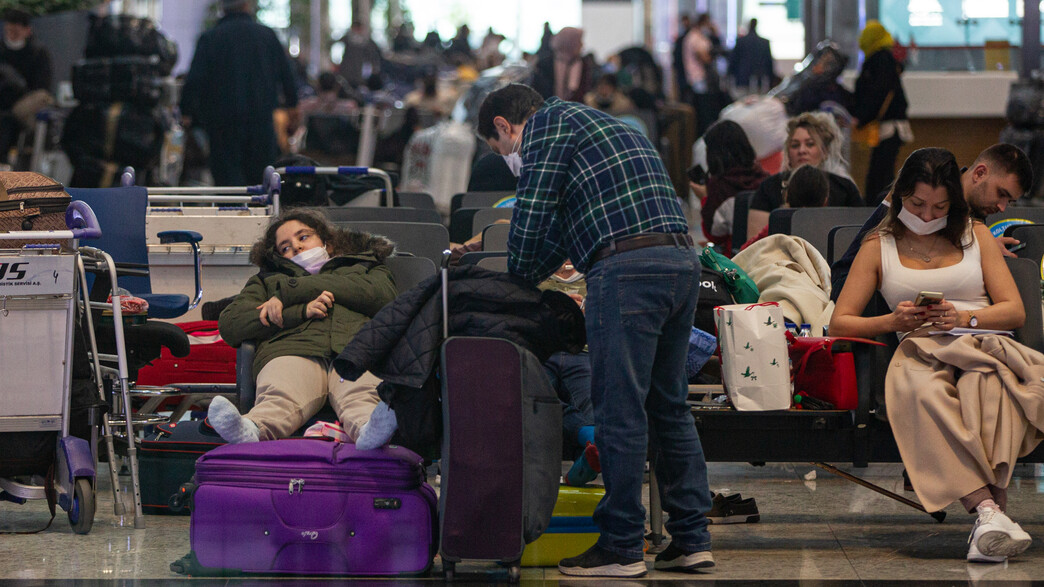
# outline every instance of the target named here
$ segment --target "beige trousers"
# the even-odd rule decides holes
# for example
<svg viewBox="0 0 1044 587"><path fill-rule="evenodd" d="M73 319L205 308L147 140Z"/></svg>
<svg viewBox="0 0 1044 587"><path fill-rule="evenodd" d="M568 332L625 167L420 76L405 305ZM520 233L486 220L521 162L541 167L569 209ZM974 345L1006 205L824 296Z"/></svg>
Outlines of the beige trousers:
<svg viewBox="0 0 1044 587"><path fill-rule="evenodd" d="M909 337L902 341L892 359L886 377L886 402L889 421L904 463L917 496L929 512L943 509L950 503L983 488L1007 488L1017 459L1031 452L1044 436L1044 355L1003 336L990 335L958 336Z"/></svg>
<svg viewBox="0 0 1044 587"><path fill-rule="evenodd" d="M342 379L328 361L296 356L286 356L272 359L257 376L255 405L245 416L258 426L261 440L271 440L287 438L320 410L328 399L349 438L354 442L379 400L376 389L381 380L367 371L356 382Z"/></svg>

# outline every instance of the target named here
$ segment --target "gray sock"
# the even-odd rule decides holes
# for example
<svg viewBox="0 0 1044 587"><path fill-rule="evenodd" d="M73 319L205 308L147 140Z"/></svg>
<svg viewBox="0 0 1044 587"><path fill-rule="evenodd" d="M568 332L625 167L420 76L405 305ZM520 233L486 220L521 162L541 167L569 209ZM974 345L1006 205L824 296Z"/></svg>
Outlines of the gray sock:
<svg viewBox="0 0 1044 587"><path fill-rule="evenodd" d="M369 420L362 428L355 443L357 450L370 450L378 448L388 443L397 429L397 421L395 413L387 404L381 402L374 408Z"/></svg>
<svg viewBox="0 0 1044 587"><path fill-rule="evenodd" d="M259 441L259 429L255 423L241 415L235 405L222 396L217 396L212 400L208 412L208 421L227 443L234 444Z"/></svg>

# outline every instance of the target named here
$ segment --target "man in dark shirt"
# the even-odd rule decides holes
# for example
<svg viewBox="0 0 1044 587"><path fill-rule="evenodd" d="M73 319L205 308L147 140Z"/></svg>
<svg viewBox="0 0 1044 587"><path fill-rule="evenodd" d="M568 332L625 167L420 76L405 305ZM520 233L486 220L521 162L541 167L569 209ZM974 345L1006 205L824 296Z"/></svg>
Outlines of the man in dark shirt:
<svg viewBox="0 0 1044 587"><path fill-rule="evenodd" d="M1004 210L1032 187L1032 168L1026 154L1018 148L1010 144L998 143L980 153L971 166L963 170L961 177L963 191L974 219L983 220L987 216ZM832 292L831 299L836 302L865 235L877 227L887 214L891 203L891 191L887 195L871 216L864 224L843 256L831 265ZM1015 256L1006 247L1017 244L1017 240L1010 237L999 236L995 239L1005 256Z"/></svg>
<svg viewBox="0 0 1044 587"><path fill-rule="evenodd" d="M7 66L0 69L0 111L5 112L0 124L0 156L6 158L7 152L14 143L20 128L30 128L37 112L53 102L50 95L52 80L51 56L47 49L35 42L30 24L31 14L17 9L6 9L3 14L3 39L0 45L0 65Z"/></svg>
<svg viewBox="0 0 1044 587"><path fill-rule="evenodd" d="M51 91L52 76L51 57L47 49L37 44L32 34L29 13L16 9L7 9L3 15L3 42L0 46L0 63L11 65L24 79L27 91L42 90Z"/></svg>
<svg viewBox="0 0 1044 587"><path fill-rule="evenodd" d="M635 129L594 108L552 97L545 100L531 87L513 84L489 94L480 108L477 130L494 152L517 161L520 175L508 244L510 272L536 285L553 274L568 257L587 279L586 319L592 377L591 390L598 445L606 494L593 515L601 533L597 543L583 554L560 561L559 570L568 575L636 577L648 572L643 557L644 512L640 501L648 444L656 449L655 469L663 484L671 545L656 557L655 569L674 571L705 569L714 565L705 513L712 507L705 460L687 403L685 362L699 288L700 266L677 195L656 148Z"/></svg>
<svg viewBox="0 0 1044 587"><path fill-rule="evenodd" d="M290 61L274 32L253 19L254 6L252 0L223 0L225 15L214 28L200 36L182 93L181 109L188 122L200 125L208 133L210 141L210 165L216 185L247 185L259 183L265 167L278 159L279 151L272 115L275 109L281 106L291 108L291 126L296 119L297 94Z"/></svg>
<svg viewBox="0 0 1044 587"><path fill-rule="evenodd" d="M756 18L752 18L749 23L747 34L737 39L728 61L727 75L732 79L733 86L742 93L760 93L770 87L774 74L774 65L769 41L757 34L756 29L758 22Z"/></svg>

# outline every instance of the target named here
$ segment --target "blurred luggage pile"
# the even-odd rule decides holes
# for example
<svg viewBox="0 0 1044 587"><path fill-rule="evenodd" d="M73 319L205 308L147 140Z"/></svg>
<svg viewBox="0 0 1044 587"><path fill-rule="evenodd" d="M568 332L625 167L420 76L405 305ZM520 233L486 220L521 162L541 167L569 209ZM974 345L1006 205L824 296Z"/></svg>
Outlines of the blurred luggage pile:
<svg viewBox="0 0 1044 587"><path fill-rule="evenodd" d="M66 119L62 144L75 169L71 183L78 186L106 187L118 184L120 171L126 166L136 167L149 185L176 184L180 171L182 132L173 111L176 98L173 80L169 77L177 59L177 46L161 33L150 20L123 15L91 18L85 57L74 65L72 76L73 93L79 104Z"/></svg>

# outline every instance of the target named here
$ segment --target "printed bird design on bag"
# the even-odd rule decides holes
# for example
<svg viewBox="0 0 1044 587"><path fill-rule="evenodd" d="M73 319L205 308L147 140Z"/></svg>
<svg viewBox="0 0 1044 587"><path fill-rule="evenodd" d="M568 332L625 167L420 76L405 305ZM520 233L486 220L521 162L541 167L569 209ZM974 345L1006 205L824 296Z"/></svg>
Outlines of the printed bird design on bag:
<svg viewBox="0 0 1044 587"><path fill-rule="evenodd" d="M773 322L772 318L770 315L767 320L764 324L767 326L771 326L774 328L778 328L778 322Z"/></svg>
<svg viewBox="0 0 1044 587"><path fill-rule="evenodd" d="M745 346L743 347L746 351L747 350L753 351L753 348L749 341L747 342Z"/></svg>
<svg viewBox="0 0 1044 587"><path fill-rule="evenodd" d="M745 378L749 378L752 382L758 380L756 376L749 366L747 366L746 371L740 374Z"/></svg>
<svg viewBox="0 0 1044 587"><path fill-rule="evenodd" d="M778 360L774 358L771 362L770 365L773 366L779 366Z"/></svg>
<svg viewBox="0 0 1044 587"><path fill-rule="evenodd" d="M731 316L730 316L726 323L727 326L731 327L733 323L733 320Z"/></svg>

